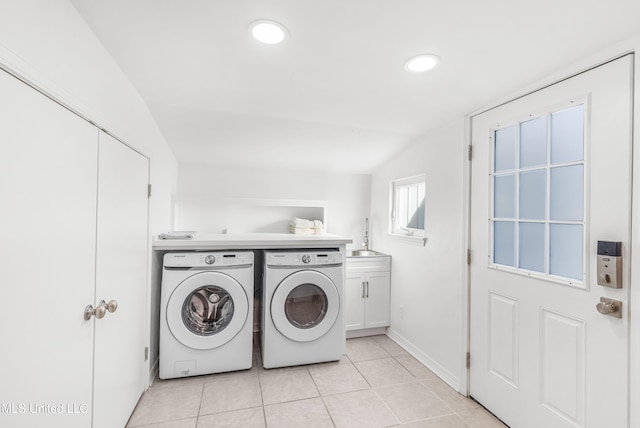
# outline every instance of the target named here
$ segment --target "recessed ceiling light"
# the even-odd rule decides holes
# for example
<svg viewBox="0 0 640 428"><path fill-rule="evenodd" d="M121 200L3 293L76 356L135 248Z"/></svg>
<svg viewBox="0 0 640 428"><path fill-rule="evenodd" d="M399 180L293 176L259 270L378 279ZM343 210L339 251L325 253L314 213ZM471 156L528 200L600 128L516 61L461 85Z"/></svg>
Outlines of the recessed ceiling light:
<svg viewBox="0 0 640 428"><path fill-rule="evenodd" d="M406 71L415 73L419 73L428 71L434 68L439 64L440 60L438 56L430 54L422 54L411 58L405 62L405 66L404 67Z"/></svg>
<svg viewBox="0 0 640 428"><path fill-rule="evenodd" d="M266 44L276 44L280 43L285 39L287 32L285 27L281 24L277 22L268 20L260 20L252 23L250 27L251 33L256 40Z"/></svg>

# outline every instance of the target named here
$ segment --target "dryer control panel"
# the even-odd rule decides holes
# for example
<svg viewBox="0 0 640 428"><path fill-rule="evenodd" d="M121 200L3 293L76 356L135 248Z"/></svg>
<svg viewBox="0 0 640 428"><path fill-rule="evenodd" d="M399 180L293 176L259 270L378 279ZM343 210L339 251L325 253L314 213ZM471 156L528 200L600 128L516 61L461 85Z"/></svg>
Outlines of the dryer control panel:
<svg viewBox="0 0 640 428"><path fill-rule="evenodd" d="M315 266L338 265L343 264L344 259L343 254L338 251L332 250L308 250L310 251L291 252L287 251L271 252L265 252L265 262L267 266L278 266L282 267L289 266L304 266L308 267Z"/></svg>
<svg viewBox="0 0 640 428"><path fill-rule="evenodd" d="M168 253L164 255L164 267L184 268L205 267L237 266L246 265L252 265L254 261L254 256L253 252L247 251L241 252L196 252L174 253Z"/></svg>

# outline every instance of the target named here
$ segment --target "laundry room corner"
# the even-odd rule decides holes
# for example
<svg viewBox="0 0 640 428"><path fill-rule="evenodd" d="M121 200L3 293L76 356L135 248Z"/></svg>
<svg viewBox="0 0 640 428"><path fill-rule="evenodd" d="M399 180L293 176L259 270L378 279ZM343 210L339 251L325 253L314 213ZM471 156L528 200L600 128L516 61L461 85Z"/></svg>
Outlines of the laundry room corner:
<svg viewBox="0 0 640 428"><path fill-rule="evenodd" d="M462 329L463 315L461 301L463 289L463 255L464 251L463 198L463 163L466 153L464 142L464 121L460 119L434 130L413 142L410 146L380 167L373 175L371 212L373 245L377 250L393 255L392 269L391 324L387 334L407 349L424 364L444 379L457 390L464 389L466 376L462 365L464 354ZM391 181L425 173L425 245L417 245L390 234L390 185Z"/></svg>

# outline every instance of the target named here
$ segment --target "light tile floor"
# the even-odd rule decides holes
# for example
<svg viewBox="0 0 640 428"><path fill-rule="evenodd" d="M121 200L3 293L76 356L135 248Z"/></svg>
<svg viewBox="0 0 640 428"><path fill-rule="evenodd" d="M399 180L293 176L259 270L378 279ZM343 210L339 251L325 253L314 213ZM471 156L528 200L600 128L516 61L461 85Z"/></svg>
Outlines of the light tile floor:
<svg viewBox="0 0 640 428"><path fill-rule="evenodd" d="M245 371L170 380L157 380L142 397L126 427L163 428L209 428L220 427L257 428L359 428L377 428L397 426L416 428L504 428L505 426L475 402L459 394L387 336L375 336L347 340L347 354L338 362L266 370L262 368L260 352L254 353L254 367Z"/></svg>

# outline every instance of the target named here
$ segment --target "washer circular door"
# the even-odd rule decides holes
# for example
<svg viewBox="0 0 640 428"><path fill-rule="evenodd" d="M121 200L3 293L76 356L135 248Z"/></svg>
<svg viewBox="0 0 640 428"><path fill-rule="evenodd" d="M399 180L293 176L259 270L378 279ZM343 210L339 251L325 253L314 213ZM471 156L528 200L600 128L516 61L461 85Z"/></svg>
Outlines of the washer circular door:
<svg viewBox="0 0 640 428"><path fill-rule="evenodd" d="M334 325L338 316L340 308L340 296L334 283L325 275L313 270L304 270L292 274L285 278L277 287L272 297L271 304L271 316L275 326L280 333L289 339L300 342L308 342L316 340L326 334Z"/></svg>
<svg viewBox="0 0 640 428"><path fill-rule="evenodd" d="M177 340L186 346L195 349L204 350L217 348L229 342L240 332L248 317L248 299L245 291L241 284L233 278L221 272L201 272L187 278L179 284L168 299L166 311L166 320L170 331Z"/></svg>

